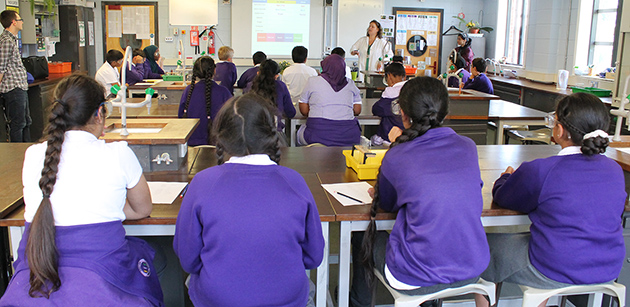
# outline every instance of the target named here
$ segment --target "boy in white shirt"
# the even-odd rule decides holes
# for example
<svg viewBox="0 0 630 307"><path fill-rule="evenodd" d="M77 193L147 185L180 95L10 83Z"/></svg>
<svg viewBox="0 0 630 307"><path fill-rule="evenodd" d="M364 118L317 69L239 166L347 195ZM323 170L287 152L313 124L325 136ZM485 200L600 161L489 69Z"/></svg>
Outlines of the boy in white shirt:
<svg viewBox="0 0 630 307"><path fill-rule="evenodd" d="M107 52L106 57L106 61L98 70L94 78L105 87L105 96L108 96L110 92L110 88L114 85L120 85L120 76L117 67L123 66L122 65L124 55L120 51L112 49Z"/></svg>
<svg viewBox="0 0 630 307"><path fill-rule="evenodd" d="M292 54L293 64L285 69L282 75L282 79L286 84L291 96L293 103L297 104L308 79L311 77L318 75L317 71L305 64L307 59L308 52L307 48L300 46L293 47Z"/></svg>

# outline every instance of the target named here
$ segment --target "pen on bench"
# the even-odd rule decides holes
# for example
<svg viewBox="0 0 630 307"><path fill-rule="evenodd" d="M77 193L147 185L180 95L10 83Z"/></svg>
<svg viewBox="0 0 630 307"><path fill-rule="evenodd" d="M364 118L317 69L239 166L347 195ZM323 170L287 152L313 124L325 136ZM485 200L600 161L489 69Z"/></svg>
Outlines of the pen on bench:
<svg viewBox="0 0 630 307"><path fill-rule="evenodd" d="M343 193L336 191L336 193L340 195L350 199L357 202L361 203L365 203L364 202L358 199Z"/></svg>
<svg viewBox="0 0 630 307"><path fill-rule="evenodd" d="M189 184L187 184L182 191L179 197L182 198L184 197L185 193L186 193L189 186Z"/></svg>

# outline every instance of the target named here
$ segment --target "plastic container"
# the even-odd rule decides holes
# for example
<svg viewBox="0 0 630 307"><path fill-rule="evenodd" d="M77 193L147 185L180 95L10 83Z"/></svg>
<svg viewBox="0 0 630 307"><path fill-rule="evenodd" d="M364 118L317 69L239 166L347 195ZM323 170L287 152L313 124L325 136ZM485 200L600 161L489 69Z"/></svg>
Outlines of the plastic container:
<svg viewBox="0 0 630 307"><path fill-rule="evenodd" d="M590 93L598 97L606 97L611 96L611 90L608 90L590 87L580 87L572 86L571 88L573 93L583 92Z"/></svg>
<svg viewBox="0 0 630 307"><path fill-rule="evenodd" d="M182 81L184 80L182 75L168 75L165 74L161 76L164 81Z"/></svg>
<svg viewBox="0 0 630 307"><path fill-rule="evenodd" d="M344 150L343 154L346 158L346 166L352 168L357 174L358 180L371 180L376 179L382 160L384 156L387 151L386 149L381 149L371 150L366 158L364 153L356 148L352 150ZM374 154L371 157L370 154Z"/></svg>
<svg viewBox="0 0 630 307"><path fill-rule="evenodd" d="M404 65L406 66L404 66L406 74L409 75L415 75L417 69L415 67L411 66Z"/></svg>
<svg viewBox="0 0 630 307"><path fill-rule="evenodd" d="M72 62L49 62L48 64L49 74L55 74L71 72L72 68Z"/></svg>

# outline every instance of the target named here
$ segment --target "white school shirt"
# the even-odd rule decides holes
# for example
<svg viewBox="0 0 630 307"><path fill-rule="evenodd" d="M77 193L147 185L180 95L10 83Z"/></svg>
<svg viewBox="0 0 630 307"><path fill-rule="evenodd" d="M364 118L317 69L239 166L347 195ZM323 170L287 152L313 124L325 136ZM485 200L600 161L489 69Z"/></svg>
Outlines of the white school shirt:
<svg viewBox="0 0 630 307"><path fill-rule="evenodd" d="M85 131L73 130L66 132L58 168L57 179L50 197L56 226L68 226L90 224L126 220L123 210L126 200L127 190L136 186L142 175L142 169L137 158L126 142L118 142L106 143L102 140L98 140L93 134ZM25 210L24 217L27 222L32 221L43 197L39 184L47 147L47 141L29 147L26 151L22 175Z"/></svg>
<svg viewBox="0 0 630 307"><path fill-rule="evenodd" d="M304 63L295 63L285 69L282 75L282 79L286 84L291 96L291 98L294 104L298 102L304 88L309 78L313 77L318 75L316 70L309 66Z"/></svg>
<svg viewBox="0 0 630 307"><path fill-rule="evenodd" d="M105 95L108 95L113 84L120 82L120 77L119 73L117 69L113 67L106 61L98 70L94 78L105 87Z"/></svg>
<svg viewBox="0 0 630 307"><path fill-rule="evenodd" d="M353 51L357 50L359 53L359 68L360 72L359 77L360 75L362 79L362 71L375 71L377 67L377 62L380 57L384 63L390 61L393 56L393 53L391 49L391 45L389 43L386 39L377 37L370 48L369 62L367 61L368 57L367 51L368 51L369 36L363 36L356 41L352 46L350 50ZM368 65L366 68L366 61L370 63Z"/></svg>

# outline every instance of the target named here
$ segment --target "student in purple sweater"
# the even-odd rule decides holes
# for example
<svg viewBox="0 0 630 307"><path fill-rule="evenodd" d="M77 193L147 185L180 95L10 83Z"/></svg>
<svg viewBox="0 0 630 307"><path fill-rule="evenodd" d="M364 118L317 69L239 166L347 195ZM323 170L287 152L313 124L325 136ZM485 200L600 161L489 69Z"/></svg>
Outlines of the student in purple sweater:
<svg viewBox="0 0 630 307"><path fill-rule="evenodd" d="M469 37L467 33L459 33L457 37L457 45L459 46L454 49L457 53L461 55L465 61L464 67L467 71L472 72L472 62L474 59L474 53L471 46L472 42L472 38Z"/></svg>
<svg viewBox="0 0 630 307"><path fill-rule="evenodd" d="M225 46L221 46L218 51L218 56L220 61L216 63L216 69L214 79L218 84L227 88L232 95L234 92L234 85L237 80L237 70L235 65L232 61L234 51L231 47Z"/></svg>
<svg viewBox="0 0 630 307"><path fill-rule="evenodd" d="M372 110L373 115L381 117L381 121L376 134L371 137L372 144L377 145L381 145L384 143L389 146L390 142L388 135L390 131L394 126L404 130L403 122L400 115L396 115L392 113L391 105L394 100L398 98L401 89L405 83L406 74L404 66L399 63L391 63L385 67L384 78L388 86L383 92L382 97L373 105Z"/></svg>
<svg viewBox="0 0 630 307"><path fill-rule="evenodd" d="M372 219L365 233L357 233L352 237L353 253L353 275L351 302L353 306L369 306L372 298L370 285L374 280L374 268L379 271L391 287L405 294L416 295L432 293L448 288L461 286L478 281L479 276L487 267L489 260L488 244L480 218L483 207L482 186L476 146L469 138L458 135L450 128L440 126L448 112L448 92L445 86L435 78L417 77L406 82L393 109L401 115L405 129L392 145L383 160L374 190L370 189L374 196L371 213ZM391 235L384 231L376 232L375 216L378 208L390 212L398 212Z"/></svg>
<svg viewBox="0 0 630 307"><path fill-rule="evenodd" d="M161 79L164 72L159 63L161 60L161 58L158 47L154 45L151 45L144 48L143 50L145 54L146 60L143 65L144 73L144 79Z"/></svg>
<svg viewBox="0 0 630 307"><path fill-rule="evenodd" d="M475 58L472 63L471 70L471 74L472 78L468 79L463 88L466 89L471 89L489 94L494 94L493 87L491 80L487 77L485 73L486 69L486 62L481 58Z"/></svg>
<svg viewBox="0 0 630 307"><path fill-rule="evenodd" d="M460 54L456 52L452 52L449 58L450 65L449 66L449 73L454 73L461 74L461 83L466 84L469 79L471 75L465 68L465 60ZM460 80L455 77L449 77L448 82L448 86L458 88L460 87ZM455 69L450 69L451 65Z"/></svg>
<svg viewBox="0 0 630 307"><path fill-rule="evenodd" d="M279 146L281 135L277 132L274 117L274 111L266 101L256 94L249 93L227 102L217 116L213 131L216 137L218 165L200 172L194 177L183 200L177 220L174 241L174 248L185 271L190 273L189 294L194 306L306 306L309 293L309 281L304 270L317 268L323 259L324 240L318 210L312 195L303 178L296 171L278 165L281 152Z"/></svg>
<svg viewBox="0 0 630 307"><path fill-rule="evenodd" d="M244 93L250 92L250 90L266 99L268 99L277 110L277 127L278 131L283 131L285 125L282 121L283 116L288 119L292 118L296 115L296 111L291 99L290 93L284 82L277 80L280 70L279 66L275 61L268 59L261 63L258 73L252 82L244 89Z"/></svg>
<svg viewBox="0 0 630 307"><path fill-rule="evenodd" d="M194 62L192 81L186 88L182 94L178 114L178 118L199 118L200 122L188 141L188 145L193 146L213 144L209 138L212 122L218 112L225 102L232 97L227 89L217 84L212 80L215 69L215 64L213 59L208 56L201 56Z"/></svg>
<svg viewBox="0 0 630 307"><path fill-rule="evenodd" d="M537 288L550 289L573 285L605 283L615 280L619 275L625 256L625 251L621 218L627 197L622 169L616 162L603 155L608 145L609 114L604 104L595 96L585 93L577 93L565 97L559 101L552 123L554 141L563 147L558 155L521 164L518 169L508 168L495 183L493 189L494 202L505 208L527 213L531 221L530 233L514 234L487 234L491 252L491 263L482 278L495 282L510 282Z"/></svg>
<svg viewBox="0 0 630 307"><path fill-rule="evenodd" d="M252 55L254 67L250 68L243 73L237 82L237 88L243 88L247 87L248 83L252 81L255 77L257 75L259 66L263 61L267 59L266 54L261 51L258 51Z"/></svg>
<svg viewBox="0 0 630 307"><path fill-rule="evenodd" d="M129 85L133 85L139 82L142 82L144 78L144 69L145 55L142 50L137 48L133 50L132 56L132 63L128 63L131 65L130 69L126 69L125 73L126 75L126 83Z"/></svg>

